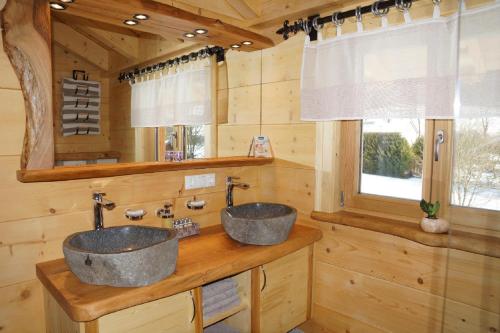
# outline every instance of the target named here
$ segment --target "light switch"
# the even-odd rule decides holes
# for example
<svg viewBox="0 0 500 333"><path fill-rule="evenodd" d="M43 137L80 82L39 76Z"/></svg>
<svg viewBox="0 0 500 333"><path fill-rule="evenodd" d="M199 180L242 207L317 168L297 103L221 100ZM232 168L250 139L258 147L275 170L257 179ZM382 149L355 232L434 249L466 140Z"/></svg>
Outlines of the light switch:
<svg viewBox="0 0 500 333"><path fill-rule="evenodd" d="M203 174L199 175L185 176L185 188L186 190L202 188L210 187L214 187L215 185L215 176L214 172L209 174Z"/></svg>

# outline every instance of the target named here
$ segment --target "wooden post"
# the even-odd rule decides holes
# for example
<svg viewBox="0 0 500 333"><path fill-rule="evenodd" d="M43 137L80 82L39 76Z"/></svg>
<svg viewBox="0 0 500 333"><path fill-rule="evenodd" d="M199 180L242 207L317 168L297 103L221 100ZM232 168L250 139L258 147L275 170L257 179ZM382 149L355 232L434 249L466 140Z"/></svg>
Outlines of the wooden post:
<svg viewBox="0 0 500 333"><path fill-rule="evenodd" d="M54 164L53 109L52 98L51 38L51 24L49 2L44 0L9 0L1 13L1 20L3 31L3 46L19 79L25 102L26 118L26 128L21 159L21 169L37 169L52 168Z"/></svg>

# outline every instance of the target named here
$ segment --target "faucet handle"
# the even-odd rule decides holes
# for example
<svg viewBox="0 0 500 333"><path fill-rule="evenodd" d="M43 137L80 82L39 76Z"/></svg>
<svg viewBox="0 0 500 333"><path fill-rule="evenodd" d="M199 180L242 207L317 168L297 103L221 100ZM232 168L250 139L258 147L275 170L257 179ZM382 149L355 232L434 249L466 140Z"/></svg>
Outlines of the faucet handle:
<svg viewBox="0 0 500 333"><path fill-rule="evenodd" d="M104 196L106 196L106 193L102 192L94 192L92 193L92 197L95 201L96 199L100 199Z"/></svg>
<svg viewBox="0 0 500 333"><path fill-rule="evenodd" d="M236 180L241 178L239 177L233 176L229 176L227 177L226 178L226 182L230 183L231 181L236 179Z"/></svg>

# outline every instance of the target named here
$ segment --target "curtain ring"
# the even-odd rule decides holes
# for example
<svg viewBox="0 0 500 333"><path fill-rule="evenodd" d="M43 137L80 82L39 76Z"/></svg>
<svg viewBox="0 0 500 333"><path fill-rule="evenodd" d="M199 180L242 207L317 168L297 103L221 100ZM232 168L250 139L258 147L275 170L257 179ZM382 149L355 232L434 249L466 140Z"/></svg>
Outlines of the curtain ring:
<svg viewBox="0 0 500 333"><path fill-rule="evenodd" d="M314 17L312 21L312 25L315 30L319 32L319 30L321 30L322 29L324 25L323 24L319 25L317 21L318 21L319 17L320 16L315 16L317 17Z"/></svg>
<svg viewBox="0 0 500 333"><path fill-rule="evenodd" d="M332 15L332 22L336 27L340 26L344 23L345 19L346 18L343 18L339 19L338 16L342 13L340 12L334 12Z"/></svg>
<svg viewBox="0 0 500 333"><path fill-rule="evenodd" d="M432 1L434 5L440 5L441 0L434 0Z"/></svg>
<svg viewBox="0 0 500 333"><path fill-rule="evenodd" d="M387 15L389 11L389 7L387 7L382 10L379 9L378 6L381 2L382 1L376 1L372 4L371 8L372 14L377 17L379 17Z"/></svg>
<svg viewBox="0 0 500 333"><path fill-rule="evenodd" d="M308 24L309 23L309 19L308 21L307 19L303 21L302 27L304 31L307 35L309 35L312 29L310 28Z"/></svg>
<svg viewBox="0 0 500 333"><path fill-rule="evenodd" d="M357 22L361 22L362 20L361 6L357 6L355 10L355 14L356 20Z"/></svg>
<svg viewBox="0 0 500 333"><path fill-rule="evenodd" d="M398 10L402 12L406 11L410 9L412 5L412 0L409 0L405 2L405 0L396 0L395 2L395 6Z"/></svg>

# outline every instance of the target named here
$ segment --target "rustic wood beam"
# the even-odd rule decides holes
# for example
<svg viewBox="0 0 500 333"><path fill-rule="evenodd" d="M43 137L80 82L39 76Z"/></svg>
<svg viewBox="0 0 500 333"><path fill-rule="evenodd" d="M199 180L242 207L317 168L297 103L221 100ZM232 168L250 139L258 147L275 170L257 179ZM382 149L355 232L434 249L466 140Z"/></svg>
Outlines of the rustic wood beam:
<svg viewBox="0 0 500 333"><path fill-rule="evenodd" d="M150 0L109 0L105 1L97 0L79 0L71 4L65 12L68 14L123 27L123 20L131 18L136 13L143 13L149 15L149 19L130 28L136 30L161 35L171 35L182 39L184 33L193 31L197 28L203 28L209 30L208 34L195 36L192 40L205 44L213 44L228 47L232 44L247 40L253 41L252 49L260 49L270 47L274 45L272 40L257 33L224 23L219 20L198 15L167 4L160 3Z"/></svg>
<svg viewBox="0 0 500 333"><path fill-rule="evenodd" d="M109 52L99 45L82 34L78 32L71 27L59 21L54 21L53 24L54 33L53 35L55 43L64 49L84 59L102 70L107 72L109 69Z"/></svg>
<svg viewBox="0 0 500 333"><path fill-rule="evenodd" d="M15 1L8 1L1 13L1 18L3 38L3 46L19 79L25 102L26 120L26 128L21 159L21 169L41 169L52 168L54 164L53 109L52 98L51 38L51 23L49 4L46 0L17 0Z"/></svg>

